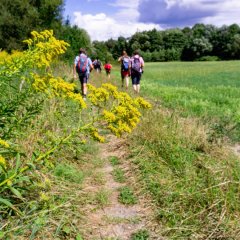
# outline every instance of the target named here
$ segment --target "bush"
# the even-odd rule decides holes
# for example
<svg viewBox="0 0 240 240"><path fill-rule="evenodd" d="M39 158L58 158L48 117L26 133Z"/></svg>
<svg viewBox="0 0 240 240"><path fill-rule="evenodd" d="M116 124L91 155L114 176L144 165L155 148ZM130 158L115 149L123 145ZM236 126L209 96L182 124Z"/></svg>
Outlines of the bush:
<svg viewBox="0 0 240 240"><path fill-rule="evenodd" d="M217 56L205 56L198 58L197 61L220 61L221 59Z"/></svg>

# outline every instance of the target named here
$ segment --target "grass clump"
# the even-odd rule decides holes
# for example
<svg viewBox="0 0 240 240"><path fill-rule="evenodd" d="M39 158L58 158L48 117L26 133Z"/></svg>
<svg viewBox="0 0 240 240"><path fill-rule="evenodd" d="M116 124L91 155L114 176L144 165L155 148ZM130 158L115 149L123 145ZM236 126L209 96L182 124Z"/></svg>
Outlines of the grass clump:
<svg viewBox="0 0 240 240"><path fill-rule="evenodd" d="M128 187L124 187L120 188L119 198L118 198L120 203L124 204L125 205L133 205L137 203L137 199L132 190Z"/></svg>
<svg viewBox="0 0 240 240"><path fill-rule="evenodd" d="M84 177L84 173L81 171L77 169L73 166L69 164L63 163L65 164L61 163L55 167L54 174L55 176L60 177L67 181L77 183L79 184L83 182Z"/></svg>
<svg viewBox="0 0 240 240"><path fill-rule="evenodd" d="M119 158L115 156L111 156L113 157L110 157L110 161L113 166L119 165L120 164L119 159Z"/></svg>
<svg viewBox="0 0 240 240"><path fill-rule="evenodd" d="M143 229L144 230L140 230L135 233L132 234L131 239L132 240L148 240L150 236L147 230Z"/></svg>
<svg viewBox="0 0 240 240"><path fill-rule="evenodd" d="M100 189L95 195L94 198L94 202L98 205L102 207L108 205L109 201L110 192L104 189Z"/></svg>
<svg viewBox="0 0 240 240"><path fill-rule="evenodd" d="M113 171L113 173L112 173L114 177L114 180L120 183L124 183L125 182L125 178L123 170L119 168L115 168Z"/></svg>

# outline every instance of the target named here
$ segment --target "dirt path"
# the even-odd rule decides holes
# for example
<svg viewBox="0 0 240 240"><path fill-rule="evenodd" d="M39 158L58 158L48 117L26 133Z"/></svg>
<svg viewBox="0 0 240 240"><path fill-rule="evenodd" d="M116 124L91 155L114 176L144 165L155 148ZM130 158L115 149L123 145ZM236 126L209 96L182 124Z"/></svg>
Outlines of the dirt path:
<svg viewBox="0 0 240 240"><path fill-rule="evenodd" d="M130 167L126 159L127 155L125 141L112 136L110 136L109 142L101 145L100 148L99 156L103 164L94 170L99 181L93 181L94 176L90 176L86 182L83 190L91 195L97 196L94 201L90 201L87 207L88 213L85 220L86 222L84 235L88 240L99 239L125 240L136 239L159 239L157 240L164 239L156 235L155 231L156 227L151 218L152 214L151 209L146 203L146 200L140 196L136 195L137 201L131 204L123 204L119 198L121 189L131 188L135 181L130 172ZM116 180L116 173L124 173L120 179ZM130 197L129 196L127 191L126 198ZM111 162L111 159L116 162Z"/></svg>

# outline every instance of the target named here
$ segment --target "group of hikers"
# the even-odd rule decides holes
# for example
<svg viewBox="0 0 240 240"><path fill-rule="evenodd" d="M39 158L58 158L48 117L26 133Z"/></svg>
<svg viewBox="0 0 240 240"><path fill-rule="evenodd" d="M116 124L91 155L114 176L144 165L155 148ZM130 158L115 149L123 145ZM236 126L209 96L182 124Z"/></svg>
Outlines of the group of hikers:
<svg viewBox="0 0 240 240"><path fill-rule="evenodd" d="M131 77L133 88L136 93L140 93L140 82L143 71L144 65L144 61L137 50L134 52L132 57L129 57L126 51L122 51L122 56L118 57L118 61L121 65L121 71L122 87L124 87L124 82L127 90L129 86L129 78ZM75 80L77 76L77 73L81 84L81 88L83 99L86 100L87 90L87 85L90 73L94 68L97 72L101 73L102 69L102 64L98 57L93 62L87 55L86 50L80 47L79 55L75 57L73 72ZM112 66L107 60L103 67L109 80L110 77Z"/></svg>

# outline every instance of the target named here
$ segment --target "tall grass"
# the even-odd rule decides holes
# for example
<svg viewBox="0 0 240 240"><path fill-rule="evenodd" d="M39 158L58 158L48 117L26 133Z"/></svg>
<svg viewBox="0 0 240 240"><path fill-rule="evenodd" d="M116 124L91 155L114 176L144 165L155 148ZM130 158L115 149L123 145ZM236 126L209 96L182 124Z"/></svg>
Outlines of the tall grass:
<svg viewBox="0 0 240 240"><path fill-rule="evenodd" d="M209 142L206 129L200 125L199 121L191 119L183 119L174 114L155 109L152 113L147 114L132 138L133 146L131 146L134 157L134 162L138 165L140 173L140 181L144 182L144 189L150 192L156 205L157 219L163 223L165 227L162 232L163 235L170 237L170 239L237 239L240 229L239 219L240 209L240 165L239 160L235 157L225 148Z"/></svg>

